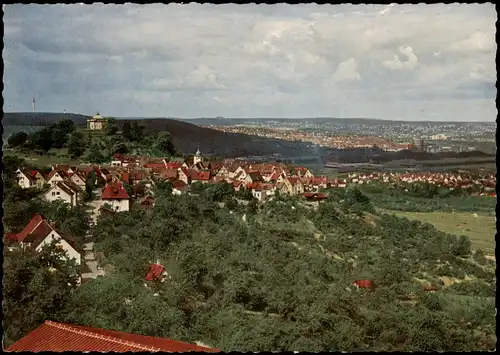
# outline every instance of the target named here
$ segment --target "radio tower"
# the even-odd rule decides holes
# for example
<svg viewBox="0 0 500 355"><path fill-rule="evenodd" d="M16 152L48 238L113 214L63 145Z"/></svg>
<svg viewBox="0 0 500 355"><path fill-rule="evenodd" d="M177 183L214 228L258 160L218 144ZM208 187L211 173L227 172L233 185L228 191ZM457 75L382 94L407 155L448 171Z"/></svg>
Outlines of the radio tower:
<svg viewBox="0 0 500 355"><path fill-rule="evenodd" d="M32 117L30 126L33 126L35 119L36 106L35 95L33 95L32 106Z"/></svg>

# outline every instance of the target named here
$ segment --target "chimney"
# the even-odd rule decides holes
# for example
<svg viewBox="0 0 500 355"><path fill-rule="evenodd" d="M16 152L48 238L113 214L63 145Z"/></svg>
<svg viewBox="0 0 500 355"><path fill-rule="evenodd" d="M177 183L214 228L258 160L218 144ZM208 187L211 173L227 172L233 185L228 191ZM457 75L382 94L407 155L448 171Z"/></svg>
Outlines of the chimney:
<svg viewBox="0 0 500 355"><path fill-rule="evenodd" d="M156 264L160 265L160 262L158 258Z"/></svg>

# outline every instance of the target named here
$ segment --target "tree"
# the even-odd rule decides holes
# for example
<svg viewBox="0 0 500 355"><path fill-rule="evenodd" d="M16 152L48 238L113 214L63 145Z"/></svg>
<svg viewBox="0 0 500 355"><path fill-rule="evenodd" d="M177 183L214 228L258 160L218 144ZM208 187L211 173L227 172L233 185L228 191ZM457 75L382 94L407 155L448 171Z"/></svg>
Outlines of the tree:
<svg viewBox="0 0 500 355"><path fill-rule="evenodd" d="M85 182L84 201L88 201L92 200L94 193L94 191L97 186L97 178L96 174L93 170L87 177Z"/></svg>
<svg viewBox="0 0 500 355"><path fill-rule="evenodd" d="M76 132L71 133L69 140L68 147L68 154L73 158L78 158L82 156L85 151L85 142L84 135L80 132L74 131Z"/></svg>
<svg viewBox="0 0 500 355"><path fill-rule="evenodd" d="M455 238L456 241L454 247L452 251L453 254L457 256L462 256L464 257L470 255L471 251L471 243L470 239L466 236L462 234L459 238Z"/></svg>
<svg viewBox="0 0 500 355"><path fill-rule="evenodd" d="M9 137L7 141L9 146L13 148L16 147L23 145L27 140L28 138L28 134L24 132L21 131L13 134Z"/></svg>
<svg viewBox="0 0 500 355"><path fill-rule="evenodd" d="M95 143L93 143L90 148L89 154L87 159L92 163L100 164L106 161L106 160L102 153L102 149Z"/></svg>
<svg viewBox="0 0 500 355"><path fill-rule="evenodd" d="M123 125L122 132L122 136L128 141L133 141L133 136L132 127L130 121L125 121Z"/></svg>
<svg viewBox="0 0 500 355"><path fill-rule="evenodd" d="M135 119L131 126L132 136L132 141L141 141L143 137L143 133L144 127L140 125L138 121L136 120Z"/></svg>
<svg viewBox="0 0 500 355"><path fill-rule="evenodd" d="M68 140L68 134L64 131L60 129L56 128L52 130L52 134L53 146L54 148L59 149L63 147L66 143Z"/></svg>
<svg viewBox="0 0 500 355"><path fill-rule="evenodd" d="M106 130L106 135L111 136L115 136L118 131L117 122L115 118L110 117L110 118L107 119Z"/></svg>
<svg viewBox="0 0 500 355"><path fill-rule="evenodd" d="M43 323L47 319L56 320L63 315L65 307L70 300L73 292L77 286L77 266L73 260L67 260L64 250L58 248L54 243L42 247L41 251L37 252L32 249L17 247L12 250L4 250L4 267L3 290L4 330L7 344L14 342Z"/></svg>
<svg viewBox="0 0 500 355"><path fill-rule="evenodd" d="M121 154L125 154L128 152L128 148L126 144L123 142L117 141L113 143L110 149L111 156L117 153Z"/></svg>
<svg viewBox="0 0 500 355"><path fill-rule="evenodd" d="M173 141L172 135L168 132L167 131L157 132L156 138L154 143L154 147L159 150L162 154L167 155L174 155L176 151L174 146Z"/></svg>
<svg viewBox="0 0 500 355"><path fill-rule="evenodd" d="M124 181L123 186L125 190L131 198L132 197L134 196L134 191L133 187L129 184L125 182Z"/></svg>
<svg viewBox="0 0 500 355"><path fill-rule="evenodd" d="M54 124L53 127L62 131L67 135L68 135L74 132L76 129L74 122L70 119L61 119L58 123Z"/></svg>
<svg viewBox="0 0 500 355"><path fill-rule="evenodd" d="M194 194L198 194L202 193L205 189L205 186L199 181L197 181L193 183L189 186L190 188L190 192Z"/></svg>
<svg viewBox="0 0 500 355"><path fill-rule="evenodd" d="M236 197L240 199L249 201L253 199L253 196L251 190L242 186L241 186L239 190L236 193Z"/></svg>
<svg viewBox="0 0 500 355"><path fill-rule="evenodd" d="M31 136L31 140L34 145L44 150L44 151L48 151L52 148L53 144L53 137L52 132L49 128L45 128L35 133Z"/></svg>

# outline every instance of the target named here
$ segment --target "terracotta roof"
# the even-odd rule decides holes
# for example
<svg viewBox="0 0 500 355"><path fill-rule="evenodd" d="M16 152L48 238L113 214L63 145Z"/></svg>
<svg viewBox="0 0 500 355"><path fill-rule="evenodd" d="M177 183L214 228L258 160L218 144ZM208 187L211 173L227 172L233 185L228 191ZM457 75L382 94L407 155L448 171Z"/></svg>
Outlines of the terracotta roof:
<svg viewBox="0 0 500 355"><path fill-rule="evenodd" d="M163 169L159 174L160 177L166 179L171 179L175 180L179 177L178 176L179 173L177 169Z"/></svg>
<svg viewBox="0 0 500 355"><path fill-rule="evenodd" d="M165 164L163 163L155 163L149 162L151 163L147 163L142 166L145 168L160 168L165 167Z"/></svg>
<svg viewBox="0 0 500 355"><path fill-rule="evenodd" d="M37 213L25 227L22 231L16 234L15 233L15 238L11 238L21 242L30 234L35 231L36 228L45 220L43 216ZM14 236L13 234L12 237Z"/></svg>
<svg viewBox="0 0 500 355"><path fill-rule="evenodd" d="M194 180L200 180L205 181L210 180L210 171L200 171L198 172L193 170L192 172L191 170L191 179Z"/></svg>
<svg viewBox="0 0 500 355"><path fill-rule="evenodd" d="M277 180L280 176L281 174L277 172L276 172L271 176L270 180Z"/></svg>
<svg viewBox="0 0 500 355"><path fill-rule="evenodd" d="M42 325L17 342L7 349L7 351L22 351L37 352L41 351L62 352L66 351L85 352L89 351L104 352L187 352L191 351L208 352L219 352L219 349L206 348L195 345L172 340L116 331L102 329L84 326L60 323L51 321L46 321Z"/></svg>
<svg viewBox="0 0 500 355"><path fill-rule="evenodd" d="M166 167L172 169L177 169L182 166L182 163L178 162L170 162L166 164Z"/></svg>
<svg viewBox="0 0 500 355"><path fill-rule="evenodd" d="M262 181L263 181L261 174L257 171L252 171L254 172L249 172L248 174L253 182Z"/></svg>
<svg viewBox="0 0 500 355"><path fill-rule="evenodd" d="M309 199L326 199L328 196L326 194L322 193L317 193L307 192L303 194L303 196Z"/></svg>
<svg viewBox="0 0 500 355"><path fill-rule="evenodd" d="M47 221L41 214L37 214L27 225L20 233L16 234L12 234L8 235L8 239L14 240L18 242L31 243L32 247L37 247L52 231L56 231L58 235L68 243L73 248L80 253L82 253L82 251L78 246L74 238L60 231L55 229L52 224Z"/></svg>
<svg viewBox="0 0 500 355"><path fill-rule="evenodd" d="M36 181L36 180L32 174L32 172L28 170L21 170L21 173L25 176L32 182Z"/></svg>
<svg viewBox="0 0 500 355"><path fill-rule="evenodd" d="M358 281L354 281L353 284L359 286L357 287L362 288L373 289L374 287L374 283L370 280L356 280Z"/></svg>
<svg viewBox="0 0 500 355"><path fill-rule="evenodd" d="M101 197L102 200L117 199L129 199L130 197L125 189L121 183L116 183L112 184L108 184L103 190Z"/></svg>
<svg viewBox="0 0 500 355"><path fill-rule="evenodd" d="M145 278L146 281L157 281L161 280L163 273L167 271L166 270L164 266L160 264L156 263L157 264L150 264L147 272Z"/></svg>

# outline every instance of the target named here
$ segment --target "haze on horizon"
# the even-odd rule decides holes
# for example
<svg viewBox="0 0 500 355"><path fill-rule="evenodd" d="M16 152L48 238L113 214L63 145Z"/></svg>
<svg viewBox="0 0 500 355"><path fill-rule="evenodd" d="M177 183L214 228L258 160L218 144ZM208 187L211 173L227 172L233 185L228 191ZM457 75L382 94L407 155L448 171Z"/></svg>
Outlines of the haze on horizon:
<svg viewBox="0 0 500 355"><path fill-rule="evenodd" d="M32 95L36 95L38 112L70 112L91 115L98 110L105 115L120 117L261 117L292 118L315 117L361 117L394 120L469 121L496 121L496 49L495 34L496 10L493 4L347 5L220 5L202 4L102 5L4 5L4 112L31 112Z"/></svg>

